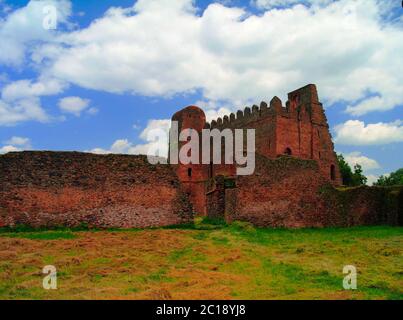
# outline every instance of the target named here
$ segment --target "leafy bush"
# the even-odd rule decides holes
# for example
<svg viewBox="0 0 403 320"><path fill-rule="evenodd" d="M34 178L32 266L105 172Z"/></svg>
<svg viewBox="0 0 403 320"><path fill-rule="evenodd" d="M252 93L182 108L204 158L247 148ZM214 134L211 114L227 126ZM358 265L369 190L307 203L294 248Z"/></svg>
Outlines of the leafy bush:
<svg viewBox="0 0 403 320"><path fill-rule="evenodd" d="M363 171L361 165L357 164L354 167L354 172L348 163L345 160L342 154L338 154L337 157L341 175L342 177L343 185L351 187L363 185L367 183L367 178L363 173Z"/></svg>
<svg viewBox="0 0 403 320"><path fill-rule="evenodd" d="M401 168L394 172L393 172L388 176L381 176L378 180L374 185L379 186L394 186L403 185L403 168Z"/></svg>

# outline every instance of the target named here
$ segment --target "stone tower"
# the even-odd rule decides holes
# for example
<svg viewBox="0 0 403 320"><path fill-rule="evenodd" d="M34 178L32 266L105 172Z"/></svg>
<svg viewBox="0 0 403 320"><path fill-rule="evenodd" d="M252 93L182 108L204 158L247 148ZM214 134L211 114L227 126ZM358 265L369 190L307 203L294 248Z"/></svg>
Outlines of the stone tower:
<svg viewBox="0 0 403 320"><path fill-rule="evenodd" d="M200 151L199 164L184 164L179 161L179 163L174 165L177 174L179 179L182 183L186 193L188 194L193 205L195 212L203 214L206 214L206 182L208 175L208 166L202 165L201 162L201 153ZM195 106L188 106L174 114L171 120L177 122L179 135L185 129L196 130L199 136L199 146L201 146L202 131L206 123L206 118L203 110ZM170 150L173 143L178 143L178 150L188 142L186 141L170 141Z"/></svg>

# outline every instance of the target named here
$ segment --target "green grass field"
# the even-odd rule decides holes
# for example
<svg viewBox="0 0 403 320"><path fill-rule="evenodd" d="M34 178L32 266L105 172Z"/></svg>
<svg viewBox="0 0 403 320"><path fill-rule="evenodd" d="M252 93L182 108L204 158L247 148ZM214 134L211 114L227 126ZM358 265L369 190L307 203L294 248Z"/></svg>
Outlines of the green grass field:
<svg viewBox="0 0 403 320"><path fill-rule="evenodd" d="M334 229L302 229L298 230L258 229L243 223L235 223L229 226L219 222L198 220L194 226L140 230L76 231L72 230L38 231L24 229L0 231L0 299L7 299L403 299L403 259L402 254L403 228L383 227L365 227ZM53 265L58 269L58 290L43 290L42 285L44 265ZM344 290L342 284L344 275L342 271L345 265L354 265L358 272L358 290Z"/></svg>

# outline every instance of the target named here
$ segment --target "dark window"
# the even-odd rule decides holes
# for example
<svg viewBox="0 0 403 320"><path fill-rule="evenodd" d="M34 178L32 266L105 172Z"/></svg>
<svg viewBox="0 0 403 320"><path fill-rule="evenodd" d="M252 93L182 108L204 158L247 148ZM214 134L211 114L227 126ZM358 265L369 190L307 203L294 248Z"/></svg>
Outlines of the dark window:
<svg viewBox="0 0 403 320"><path fill-rule="evenodd" d="M190 168L188 168L188 177L191 177L192 175L192 169Z"/></svg>
<svg viewBox="0 0 403 320"><path fill-rule="evenodd" d="M292 155L292 152L290 148L286 148L284 152L285 155Z"/></svg>
<svg viewBox="0 0 403 320"><path fill-rule="evenodd" d="M331 165L330 172L330 176L332 181L334 181L336 178L335 166L333 165Z"/></svg>

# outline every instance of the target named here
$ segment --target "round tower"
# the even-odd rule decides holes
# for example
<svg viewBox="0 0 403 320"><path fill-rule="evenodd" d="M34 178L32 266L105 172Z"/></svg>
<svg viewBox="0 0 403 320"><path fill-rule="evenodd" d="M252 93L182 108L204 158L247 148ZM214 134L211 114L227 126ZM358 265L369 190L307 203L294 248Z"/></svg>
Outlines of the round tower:
<svg viewBox="0 0 403 320"><path fill-rule="evenodd" d="M172 122L176 121L178 126L178 138L183 130L188 129L195 130L198 135L198 140L199 152L198 163L192 163L186 164L182 163L180 158L178 162L175 166L176 174L183 185L185 190L188 194L193 205L195 213L200 214L206 214L206 182L208 173L207 171L208 167L202 164L202 145L201 141L202 137L202 131L206 124L206 117L203 110L196 106L189 106L175 113L172 118ZM170 141L170 149L174 143L178 145L178 155L182 147L187 144L191 137L189 137L188 141ZM187 155L190 157L192 151Z"/></svg>

